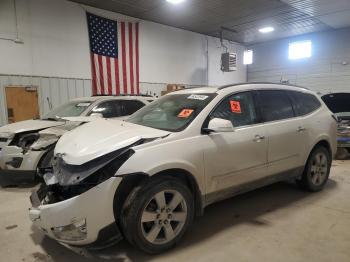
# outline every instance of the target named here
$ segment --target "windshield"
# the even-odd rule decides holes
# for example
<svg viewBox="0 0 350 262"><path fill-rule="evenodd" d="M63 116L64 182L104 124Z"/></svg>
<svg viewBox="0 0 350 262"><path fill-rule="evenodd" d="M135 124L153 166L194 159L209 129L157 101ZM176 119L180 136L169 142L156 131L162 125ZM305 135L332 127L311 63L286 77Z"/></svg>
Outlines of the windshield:
<svg viewBox="0 0 350 262"><path fill-rule="evenodd" d="M126 121L132 123L154 128L173 132L180 131L187 127L195 118L209 103L217 94L209 93L211 94L174 94L165 96L155 101L149 105L141 109L131 116Z"/></svg>
<svg viewBox="0 0 350 262"><path fill-rule="evenodd" d="M73 102L69 102L58 107L54 109L47 114L42 118L45 120L53 120L64 117L72 117L79 116L90 106L92 102L90 101L75 101Z"/></svg>

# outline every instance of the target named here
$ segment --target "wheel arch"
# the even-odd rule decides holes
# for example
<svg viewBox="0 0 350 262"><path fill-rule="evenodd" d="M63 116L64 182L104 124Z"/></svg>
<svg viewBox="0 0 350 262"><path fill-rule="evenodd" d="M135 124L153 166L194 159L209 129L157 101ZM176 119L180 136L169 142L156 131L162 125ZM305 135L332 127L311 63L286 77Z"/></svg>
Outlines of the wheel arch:
<svg viewBox="0 0 350 262"><path fill-rule="evenodd" d="M113 210L116 222L120 220L121 211L124 204L127 198L134 188L140 185L150 179L162 176L170 176L178 179L182 181L189 189L193 195L194 199L195 209L195 215L200 217L203 213L204 207L204 200L201 193L200 189L196 180L192 174L186 170L177 168L167 169L159 172L151 176L147 174L143 173L137 173L125 175L122 180L115 193L113 203Z"/></svg>

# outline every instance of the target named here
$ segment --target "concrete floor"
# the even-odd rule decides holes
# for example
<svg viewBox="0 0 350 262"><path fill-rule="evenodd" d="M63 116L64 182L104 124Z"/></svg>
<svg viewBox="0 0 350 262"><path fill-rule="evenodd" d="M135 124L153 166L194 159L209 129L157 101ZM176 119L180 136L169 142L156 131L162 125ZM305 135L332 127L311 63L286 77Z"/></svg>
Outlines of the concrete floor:
<svg viewBox="0 0 350 262"><path fill-rule="evenodd" d="M212 205L207 208L204 216L196 220L194 224L178 247L164 254L156 256L148 256L136 250L124 241L115 246L102 251L91 252L79 249L71 250L46 237L39 231L31 225L27 215L27 210L30 205L28 198L32 188L12 188L0 189L0 247L1 261L111 261L270 261L315 261L319 262L324 261L350 262L350 161L335 161L331 173L331 177L324 191L312 194L300 191L293 183L280 183L267 187Z"/></svg>

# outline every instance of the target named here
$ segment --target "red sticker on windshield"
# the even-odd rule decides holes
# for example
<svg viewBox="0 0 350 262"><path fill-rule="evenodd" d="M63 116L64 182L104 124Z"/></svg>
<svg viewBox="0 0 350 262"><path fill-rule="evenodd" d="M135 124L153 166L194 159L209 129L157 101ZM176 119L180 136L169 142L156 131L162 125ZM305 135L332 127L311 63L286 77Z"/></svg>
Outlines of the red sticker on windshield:
<svg viewBox="0 0 350 262"><path fill-rule="evenodd" d="M239 101L231 101L233 100L230 101L231 111L234 113L242 113L241 110L241 106Z"/></svg>
<svg viewBox="0 0 350 262"><path fill-rule="evenodd" d="M194 110L192 109L183 109L178 115L179 118L186 118L190 117Z"/></svg>

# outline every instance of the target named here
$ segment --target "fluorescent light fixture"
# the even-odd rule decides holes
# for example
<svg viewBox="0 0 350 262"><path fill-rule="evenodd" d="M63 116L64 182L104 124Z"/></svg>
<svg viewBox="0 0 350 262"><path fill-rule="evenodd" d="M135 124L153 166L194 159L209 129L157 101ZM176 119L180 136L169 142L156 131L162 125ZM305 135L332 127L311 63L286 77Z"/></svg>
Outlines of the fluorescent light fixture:
<svg viewBox="0 0 350 262"><path fill-rule="evenodd" d="M289 43L289 59L292 60L298 59L307 58L311 57L312 51L312 44L311 40L304 40L306 41L301 41Z"/></svg>
<svg viewBox="0 0 350 262"><path fill-rule="evenodd" d="M186 0L165 0L168 2L172 4L178 4L183 2Z"/></svg>
<svg viewBox="0 0 350 262"><path fill-rule="evenodd" d="M269 26L268 27L264 27L259 29L259 32L262 33L269 33L274 31L275 29L273 27Z"/></svg>
<svg viewBox="0 0 350 262"><path fill-rule="evenodd" d="M253 63L253 50L248 50L244 51L243 59L243 63L244 65L248 65Z"/></svg>

